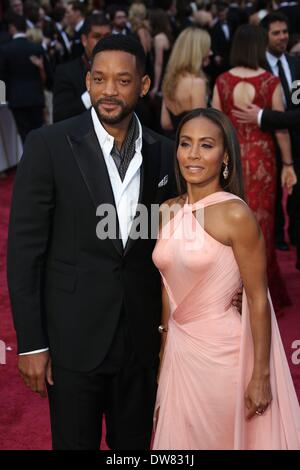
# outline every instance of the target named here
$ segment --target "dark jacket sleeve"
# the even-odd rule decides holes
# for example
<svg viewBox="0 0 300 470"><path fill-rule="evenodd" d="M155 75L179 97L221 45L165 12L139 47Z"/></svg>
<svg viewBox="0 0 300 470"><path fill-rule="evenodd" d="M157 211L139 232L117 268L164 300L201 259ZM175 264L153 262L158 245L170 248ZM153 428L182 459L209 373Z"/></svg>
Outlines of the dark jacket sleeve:
<svg viewBox="0 0 300 470"><path fill-rule="evenodd" d="M263 131L289 128L300 128L300 109L291 110L282 112L278 111L273 111L265 108L262 114L261 127Z"/></svg>
<svg viewBox="0 0 300 470"><path fill-rule="evenodd" d="M9 227L7 264L8 284L13 316L18 342L18 353L27 352L48 347L47 335L44 327L43 297L43 285L47 246L49 238L54 207L54 189L52 169L46 145L39 129L30 133L26 141L23 155L18 168L13 193Z"/></svg>
<svg viewBox="0 0 300 470"><path fill-rule="evenodd" d="M56 69L54 81L53 100L53 117L54 123L80 114L86 110L81 98L78 94L78 92L74 86L65 67L61 66Z"/></svg>

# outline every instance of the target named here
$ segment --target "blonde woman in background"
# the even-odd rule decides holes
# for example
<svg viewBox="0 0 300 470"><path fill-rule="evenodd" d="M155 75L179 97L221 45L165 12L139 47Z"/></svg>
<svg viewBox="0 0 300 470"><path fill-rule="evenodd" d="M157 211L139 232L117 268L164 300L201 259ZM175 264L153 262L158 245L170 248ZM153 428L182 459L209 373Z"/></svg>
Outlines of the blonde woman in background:
<svg viewBox="0 0 300 470"><path fill-rule="evenodd" d="M211 40L209 35L206 31L196 27L188 27L178 37L174 45L166 71L162 87L163 98L161 114L161 125L164 130L169 131L176 131L178 125L184 114L196 108L207 108L207 96L208 92L207 79L203 71L203 66L208 64L211 51Z"/></svg>
<svg viewBox="0 0 300 470"><path fill-rule="evenodd" d="M146 55L150 53L152 48L152 39L150 31L151 31L150 24L147 18L147 10L144 4L140 3L135 3L130 6L129 12L129 21L131 25L132 32L136 34L144 49Z"/></svg>

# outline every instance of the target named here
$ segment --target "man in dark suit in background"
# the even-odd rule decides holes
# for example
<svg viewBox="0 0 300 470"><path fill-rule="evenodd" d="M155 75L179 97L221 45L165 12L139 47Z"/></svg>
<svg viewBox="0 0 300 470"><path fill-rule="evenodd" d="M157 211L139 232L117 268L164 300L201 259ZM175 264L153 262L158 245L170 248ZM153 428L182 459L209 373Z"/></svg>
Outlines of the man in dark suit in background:
<svg viewBox="0 0 300 470"><path fill-rule="evenodd" d="M102 14L92 14L86 19L82 28L81 40L84 50L84 54L80 57L70 62L58 66L55 72L53 96L53 121L57 122L80 114L91 107L90 97L86 89L86 75L89 70L92 52L94 47L99 40L107 35L111 34L111 26L107 19Z"/></svg>
<svg viewBox="0 0 300 470"><path fill-rule="evenodd" d="M266 16L262 22L262 26L266 29L268 37L268 45L266 55L269 71L280 78L285 102L285 108L288 110L296 109L299 105L292 102L292 83L300 79L300 62L299 58L289 56L286 52L289 39L288 20L282 13L274 12ZM297 201L299 197L300 173L300 157L299 153L300 143L300 136L298 131L292 130L290 132L293 159L295 171L297 175L298 181L297 185L293 188L293 193L289 198L287 207L289 215L289 234L291 242L298 246L298 252L300 249L300 241L296 236L298 221L300 217L299 208ZM284 239L284 218L281 201L282 199L282 191L280 178L281 168L281 159L277 158L278 179L277 184L277 198L276 209L275 232L277 247L281 249L288 249Z"/></svg>
<svg viewBox="0 0 300 470"><path fill-rule="evenodd" d="M84 23L85 15L85 5L79 1L75 0L76 1L69 1L67 5L66 21L67 21L69 27L72 31L73 35L72 39L71 54L72 59L79 57L83 54L84 50L81 41L81 35L82 31L81 30Z"/></svg>
<svg viewBox="0 0 300 470"><path fill-rule="evenodd" d="M223 1L216 2L217 16L210 31L212 43L213 59L210 67L214 82L218 75L229 69L229 58L233 35L238 24L229 18L229 11L228 4Z"/></svg>
<svg viewBox="0 0 300 470"><path fill-rule="evenodd" d="M64 63L71 59L71 48L72 44L70 39L66 31L67 22L66 17L66 9L58 6L53 10L52 14L52 18L55 24L55 36L57 40L61 46L60 59L60 63Z"/></svg>
<svg viewBox="0 0 300 470"><path fill-rule="evenodd" d="M169 140L141 126L134 112L137 101L149 91L150 79L145 73L145 56L142 46L130 36L110 35L99 42L94 50L92 66L86 81L93 107L81 115L33 132L28 137L16 177L11 212L8 248L8 282L18 342L19 370L28 387L45 397L47 379L54 449L100 449L102 414L106 415L107 443L113 449L150 449L160 338L158 328L161 318L161 282L159 273L151 262L155 241L151 233L151 207L174 196L173 145ZM147 209L146 221L149 225L146 237L133 237L138 202ZM98 227L105 215L101 210L104 204L113 209L112 226L117 230L108 237L99 235Z"/></svg>
<svg viewBox="0 0 300 470"><path fill-rule="evenodd" d="M44 110L44 85L47 80L47 75L48 71L42 47L29 41L26 37L26 21L24 17L19 15L14 15L8 19L10 35L14 38L7 44L3 45L0 51L0 79L6 83L7 96L7 100L14 116L19 133L23 141L30 130L37 128L43 125L44 121L43 108Z"/></svg>
<svg viewBox="0 0 300 470"><path fill-rule="evenodd" d="M300 107L289 111L281 112L268 109L261 109L255 105L251 105L247 109L233 110L233 114L237 117L240 122L245 123L252 123L257 124L265 131L273 131L277 129L292 129L299 132L300 126ZM296 241L300 240L300 219L299 221L300 207L299 180L298 178L298 183L293 189L293 193L296 191L294 202L296 206L295 215L295 222L296 226L295 231ZM296 242L297 250L296 268L300 271L300 244ZM300 160L299 157L294 163L296 172L299 176L300 169L299 166ZM299 101L300 96L299 89L295 98Z"/></svg>

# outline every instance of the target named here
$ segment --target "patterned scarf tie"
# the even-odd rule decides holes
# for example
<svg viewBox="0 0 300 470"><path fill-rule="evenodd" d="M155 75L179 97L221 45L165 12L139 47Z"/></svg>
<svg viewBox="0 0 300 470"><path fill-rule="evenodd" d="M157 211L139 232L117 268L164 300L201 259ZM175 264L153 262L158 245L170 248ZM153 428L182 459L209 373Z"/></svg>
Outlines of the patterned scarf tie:
<svg viewBox="0 0 300 470"><path fill-rule="evenodd" d="M111 151L111 155L114 161L119 172L120 177L123 182L130 163L135 154L135 144L137 139L139 135L139 128L137 119L135 115L133 115L132 119L129 126L127 134L120 150L118 150L115 141Z"/></svg>

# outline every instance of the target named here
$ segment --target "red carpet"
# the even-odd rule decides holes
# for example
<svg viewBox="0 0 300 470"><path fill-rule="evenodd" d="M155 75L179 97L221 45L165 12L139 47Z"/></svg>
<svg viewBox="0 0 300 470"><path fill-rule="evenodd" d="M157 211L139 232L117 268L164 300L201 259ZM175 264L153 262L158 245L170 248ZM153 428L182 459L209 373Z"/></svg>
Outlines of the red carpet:
<svg viewBox="0 0 300 470"><path fill-rule="evenodd" d="M19 377L17 369L15 332L13 328L8 297L6 278L6 256L7 228L14 171L10 171L8 179L0 180L0 339L6 343L6 364L0 364L0 450L41 449L51 449L51 444L48 407L47 400L40 397L27 389ZM285 348L299 399L300 401L300 364L292 364L292 355L295 350L291 348L294 341L298 340L298 347L299 352L296 356L300 363L300 272L295 271L295 254L292 250L288 252L278 252L279 261L294 305L285 310L284 316L279 319L279 324ZM100 447L105 448L103 441Z"/></svg>

